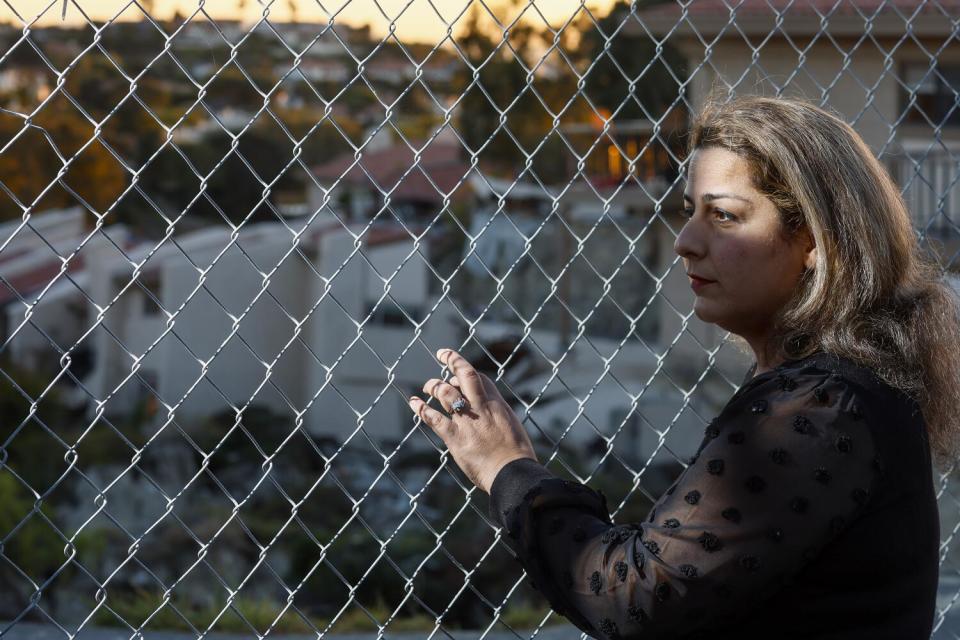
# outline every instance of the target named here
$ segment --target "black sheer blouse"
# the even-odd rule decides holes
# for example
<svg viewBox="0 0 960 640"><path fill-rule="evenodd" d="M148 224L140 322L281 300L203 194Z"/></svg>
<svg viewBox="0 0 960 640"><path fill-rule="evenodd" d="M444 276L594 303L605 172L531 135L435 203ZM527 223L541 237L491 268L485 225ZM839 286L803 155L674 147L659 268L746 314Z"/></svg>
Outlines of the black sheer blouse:
<svg viewBox="0 0 960 640"><path fill-rule="evenodd" d="M752 368L739 389L705 431L705 437L691 463L652 508L645 522L612 524L604 496L582 484L559 478L529 458L512 462L499 472L491 488L490 512L531 579L553 608L594 638L708 638L712 640L760 638L929 639L932 629L938 577L939 521L926 428L917 404L864 368L836 355L818 353L751 378Z"/></svg>

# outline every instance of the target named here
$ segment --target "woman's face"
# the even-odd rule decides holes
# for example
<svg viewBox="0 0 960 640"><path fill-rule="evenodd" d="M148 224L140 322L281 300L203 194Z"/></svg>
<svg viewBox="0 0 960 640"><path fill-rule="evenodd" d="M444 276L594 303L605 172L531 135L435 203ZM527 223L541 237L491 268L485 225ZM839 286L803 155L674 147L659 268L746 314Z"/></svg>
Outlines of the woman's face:
<svg viewBox="0 0 960 640"><path fill-rule="evenodd" d="M695 289L694 311L701 320L715 324L735 334L747 337L764 335L778 310L788 301L805 267L815 265L815 249L808 233L798 233L793 240L787 241L781 236L779 215L775 205L752 186L747 161L731 151L716 147L703 147L694 152L689 162L687 188L684 195L686 222L676 239L674 251L682 257L686 272L712 281Z"/></svg>

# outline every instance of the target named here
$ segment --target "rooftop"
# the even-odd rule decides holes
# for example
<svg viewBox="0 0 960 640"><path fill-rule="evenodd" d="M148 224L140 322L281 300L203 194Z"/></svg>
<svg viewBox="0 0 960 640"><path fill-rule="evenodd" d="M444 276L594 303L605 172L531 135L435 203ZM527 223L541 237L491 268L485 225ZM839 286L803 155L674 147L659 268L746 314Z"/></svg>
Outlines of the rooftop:
<svg viewBox="0 0 960 640"><path fill-rule="evenodd" d="M654 36L675 35L694 35L694 31L703 37L717 37L740 38L744 36L764 36L777 29L790 36L814 36L821 33L828 33L833 36L862 36L868 28L872 35L901 37L909 31L916 36L952 36L960 23L960 0L942 0L938 2L918 2L914 0L739 0L698 0L683 6L678 2L667 2L636 11L638 20L628 20L624 30L635 35L645 33L644 26Z"/></svg>

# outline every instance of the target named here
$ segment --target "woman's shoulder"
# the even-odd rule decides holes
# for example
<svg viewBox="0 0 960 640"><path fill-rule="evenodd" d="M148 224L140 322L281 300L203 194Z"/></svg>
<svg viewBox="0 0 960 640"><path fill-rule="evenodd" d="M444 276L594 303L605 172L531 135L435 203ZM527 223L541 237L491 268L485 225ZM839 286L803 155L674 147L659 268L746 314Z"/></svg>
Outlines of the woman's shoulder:
<svg viewBox="0 0 960 640"><path fill-rule="evenodd" d="M812 378L820 378L832 384L850 388L859 401L859 405L866 410L871 410L881 416L891 417L897 408L907 409L911 413L919 413L919 407L916 402L901 390L893 386L879 376L876 370L845 356L823 351L819 351L802 358L787 360L774 369L745 383L744 387L748 387L753 382L759 382L757 391L761 393L792 386L796 382Z"/></svg>

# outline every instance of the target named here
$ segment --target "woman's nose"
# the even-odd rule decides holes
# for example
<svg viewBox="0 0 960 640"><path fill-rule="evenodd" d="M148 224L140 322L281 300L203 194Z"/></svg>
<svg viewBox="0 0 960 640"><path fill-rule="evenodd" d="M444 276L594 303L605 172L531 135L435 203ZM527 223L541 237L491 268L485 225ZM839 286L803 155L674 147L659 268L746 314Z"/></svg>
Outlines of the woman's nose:
<svg viewBox="0 0 960 640"><path fill-rule="evenodd" d="M684 225L679 232L675 241L674 250L678 255L684 258L698 258L702 257L704 245L703 239L698 229L697 223L690 219Z"/></svg>

